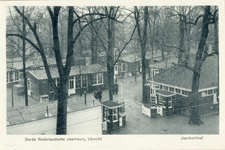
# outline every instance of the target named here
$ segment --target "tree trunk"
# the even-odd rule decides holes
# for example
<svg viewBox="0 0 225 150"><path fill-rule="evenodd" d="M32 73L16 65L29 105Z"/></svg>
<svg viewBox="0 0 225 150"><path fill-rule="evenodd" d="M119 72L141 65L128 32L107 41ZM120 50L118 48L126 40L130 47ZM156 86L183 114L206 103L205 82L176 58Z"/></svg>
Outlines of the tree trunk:
<svg viewBox="0 0 225 150"><path fill-rule="evenodd" d="M56 134L59 135L65 135L67 132L67 95L68 97L67 84L68 86L67 82L60 82L60 84L58 94L58 102L57 119L57 125ZM60 81L63 81L63 78L60 78Z"/></svg>
<svg viewBox="0 0 225 150"><path fill-rule="evenodd" d="M161 47L161 51L162 61L166 60L165 59L164 50L164 47L163 46ZM165 45L164 44L164 41L162 41L162 45Z"/></svg>
<svg viewBox="0 0 225 150"><path fill-rule="evenodd" d="M145 55L145 46L141 46L141 51L142 65L142 90L143 88L142 93L142 101L143 103L147 103L147 95L145 86L146 82L146 70Z"/></svg>
<svg viewBox="0 0 225 150"><path fill-rule="evenodd" d="M114 79L114 72L113 68L110 64L112 58L109 56L108 55L107 64L107 80L108 84L109 96L109 100L113 100L113 87L114 81L113 83Z"/></svg>
<svg viewBox="0 0 225 150"><path fill-rule="evenodd" d="M182 61L182 57L185 50L184 51L185 47L184 40L185 32L185 28L186 24L185 26L186 18L184 16L180 15L179 16L179 22L180 36L179 48L178 57L178 63L179 65Z"/></svg>
<svg viewBox="0 0 225 150"><path fill-rule="evenodd" d="M22 47L23 57L22 56L23 64L23 69L24 85L24 90L25 102L25 106L28 106L28 98L27 83L26 68L26 63L25 65L26 59L26 54L25 56L26 48L26 43L24 38L22 39L22 45L23 43ZM22 30L23 37L27 36L26 35L26 29L25 20L23 17L23 32ZM24 13L24 5L23 7L23 15Z"/></svg>
<svg viewBox="0 0 225 150"><path fill-rule="evenodd" d="M94 30L93 32L94 28L93 30L91 26L91 45L90 43L91 49L91 63L93 64L97 63L95 61L95 57L94 44Z"/></svg>
<svg viewBox="0 0 225 150"><path fill-rule="evenodd" d="M218 23L217 21L214 25L214 34L215 38L214 45L214 51L217 52L218 52Z"/></svg>
<svg viewBox="0 0 225 150"><path fill-rule="evenodd" d="M114 58L113 43L114 39L113 41L113 24L112 26L113 22L114 21L109 18L108 19L108 29L107 33L108 37L108 46L107 63L107 73L108 81L107 79L108 83L109 97L110 100L113 100L113 92L114 76L114 65L113 67L114 62Z"/></svg>
<svg viewBox="0 0 225 150"><path fill-rule="evenodd" d="M147 95L145 87L146 81L146 68L145 64L146 66L145 57L146 50L147 34L147 30L148 14L148 8L146 5L144 8L144 22L143 31L143 35L142 37L141 31L139 13L138 9L135 5L134 10L135 8L135 20L137 25L139 40L141 46L141 50L142 66L142 101L143 103L147 103Z"/></svg>
<svg viewBox="0 0 225 150"><path fill-rule="evenodd" d="M92 64L96 64L97 62L97 37L94 30L95 30L93 25L92 27L91 25L90 30L91 28L91 44L90 42L91 50L91 62Z"/></svg>
<svg viewBox="0 0 225 150"><path fill-rule="evenodd" d="M198 103L198 99L199 81L200 77L201 67L203 63L206 58L205 53L208 53L204 51L204 47L206 42L209 30L208 31L208 26L210 11L210 6L205 6L205 8L202 25L202 32L199 44L198 46L198 50L196 54L195 61L194 69L193 73L192 82L192 92L190 104L190 110L191 112L190 117L189 124L193 124L200 125L203 123L200 118L199 108Z"/></svg>
<svg viewBox="0 0 225 150"><path fill-rule="evenodd" d="M91 62L92 64L96 64L97 62L97 36L95 32L96 28L95 30L95 24L93 23L92 22L89 28L91 33L91 39L90 43L91 51ZM89 13L94 13L95 11L96 10L92 10L95 8L89 7L88 8ZM94 20L94 16L91 15L90 17L90 21L93 21Z"/></svg>
<svg viewBox="0 0 225 150"><path fill-rule="evenodd" d="M192 91L193 91L190 96L190 107L191 107L190 109L191 111L189 123L190 125L195 124L200 125L204 122L201 121L199 112L198 107L199 103L198 102L198 92L199 86L200 72L195 72L193 73L192 86ZM200 66L197 68L196 69L200 70Z"/></svg>
<svg viewBox="0 0 225 150"><path fill-rule="evenodd" d="M59 60L59 62L57 61L58 70L60 77L60 83L58 99L58 107L57 122L57 126L56 133L57 135L64 134L64 136L67 132L67 106L68 86L68 79L71 68L71 64L73 59L73 15L74 7L69 7L68 21L67 38L67 53L66 64L64 68L62 64L62 59L60 53L60 48L58 38L57 25L56 23L55 27L53 22L53 35L55 50L56 60ZM57 14L55 20L57 24L57 21L58 15L57 17Z"/></svg>

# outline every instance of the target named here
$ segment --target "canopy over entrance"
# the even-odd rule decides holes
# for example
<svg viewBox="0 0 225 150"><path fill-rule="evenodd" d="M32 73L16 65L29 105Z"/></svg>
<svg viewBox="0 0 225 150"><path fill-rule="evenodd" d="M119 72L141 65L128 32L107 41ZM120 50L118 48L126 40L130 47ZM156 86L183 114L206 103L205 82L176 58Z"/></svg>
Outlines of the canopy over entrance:
<svg viewBox="0 0 225 150"><path fill-rule="evenodd" d="M167 91L160 90L156 90L156 94L157 94L164 97L171 97L177 94Z"/></svg>

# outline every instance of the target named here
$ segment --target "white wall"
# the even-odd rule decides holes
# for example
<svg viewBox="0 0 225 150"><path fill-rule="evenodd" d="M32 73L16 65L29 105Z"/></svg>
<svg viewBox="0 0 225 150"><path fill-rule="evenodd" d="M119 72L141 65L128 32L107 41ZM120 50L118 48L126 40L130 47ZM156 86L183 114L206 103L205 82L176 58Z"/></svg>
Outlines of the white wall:
<svg viewBox="0 0 225 150"><path fill-rule="evenodd" d="M68 113L67 118L67 134L102 134L102 127L101 122L102 124L102 113L101 106L83 110L71 113ZM56 133L56 117L50 117L52 118L41 119L43 120L34 121L17 125L7 127L7 134L16 135L28 135L37 134L42 135L40 134L55 135Z"/></svg>

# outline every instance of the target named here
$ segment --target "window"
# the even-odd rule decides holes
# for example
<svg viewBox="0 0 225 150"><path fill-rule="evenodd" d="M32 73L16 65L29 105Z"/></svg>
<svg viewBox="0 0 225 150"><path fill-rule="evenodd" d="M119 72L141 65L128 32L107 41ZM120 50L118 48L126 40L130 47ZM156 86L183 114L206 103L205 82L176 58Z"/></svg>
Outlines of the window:
<svg viewBox="0 0 225 150"><path fill-rule="evenodd" d="M169 91L174 92L174 88L170 87L169 86Z"/></svg>
<svg viewBox="0 0 225 150"><path fill-rule="evenodd" d="M167 101L163 100L163 105L165 109L166 106L166 102Z"/></svg>
<svg viewBox="0 0 225 150"><path fill-rule="evenodd" d="M99 75L98 73L98 84L102 84L103 82L103 77L101 72Z"/></svg>
<svg viewBox="0 0 225 150"><path fill-rule="evenodd" d="M183 90L182 91L182 95L188 95L188 92Z"/></svg>
<svg viewBox="0 0 225 150"><path fill-rule="evenodd" d="M24 72L19 72L19 78L23 80L23 75L24 77L23 73Z"/></svg>
<svg viewBox="0 0 225 150"><path fill-rule="evenodd" d="M16 72L9 72L9 74L10 82L14 82L14 73Z"/></svg>
<svg viewBox="0 0 225 150"><path fill-rule="evenodd" d="M97 84L97 74L93 74L92 84Z"/></svg>
<svg viewBox="0 0 225 150"><path fill-rule="evenodd" d="M152 86L156 89L159 89L159 85L158 84L154 84L154 86Z"/></svg>
<svg viewBox="0 0 225 150"><path fill-rule="evenodd" d="M213 91L212 90L208 90L208 95L214 94L213 93Z"/></svg>
<svg viewBox="0 0 225 150"><path fill-rule="evenodd" d="M180 94L180 89L175 89L175 92L179 94Z"/></svg>
<svg viewBox="0 0 225 150"><path fill-rule="evenodd" d="M80 88L81 86L81 75L79 75L75 77L76 79L76 88Z"/></svg>
<svg viewBox="0 0 225 150"><path fill-rule="evenodd" d="M118 121L117 109L113 109L113 122L114 122Z"/></svg>
<svg viewBox="0 0 225 150"><path fill-rule="evenodd" d="M168 86L164 86L164 90L168 90Z"/></svg>
<svg viewBox="0 0 225 150"><path fill-rule="evenodd" d="M9 80L10 78L9 74L10 75L9 71L8 73L7 71L7 83L11 81Z"/></svg>
<svg viewBox="0 0 225 150"><path fill-rule="evenodd" d="M27 89L30 90L31 90L31 83L29 77L27 80Z"/></svg>
<svg viewBox="0 0 225 150"><path fill-rule="evenodd" d="M118 65L116 64L114 68L115 71L118 71Z"/></svg>
<svg viewBox="0 0 225 150"><path fill-rule="evenodd" d="M92 83L93 85L98 84L102 84L103 82L103 73L96 73L98 74L93 74Z"/></svg>
<svg viewBox="0 0 225 150"><path fill-rule="evenodd" d="M151 94L155 94L155 89L153 89L151 88L150 92L151 90Z"/></svg>
<svg viewBox="0 0 225 150"><path fill-rule="evenodd" d="M27 87L28 95L31 96L33 92L32 89L32 83L29 77L27 80Z"/></svg>
<svg viewBox="0 0 225 150"><path fill-rule="evenodd" d="M55 83L57 87L59 87L60 83L59 79L55 79Z"/></svg>
<svg viewBox="0 0 225 150"><path fill-rule="evenodd" d="M121 70L122 72L126 72L127 70L127 64L125 63L121 63Z"/></svg>
<svg viewBox="0 0 225 150"><path fill-rule="evenodd" d="M159 70L158 69L154 69L153 72L154 77L156 74L159 74Z"/></svg>
<svg viewBox="0 0 225 150"><path fill-rule="evenodd" d="M18 81L19 79L19 71L16 71L15 74L15 81Z"/></svg>
<svg viewBox="0 0 225 150"><path fill-rule="evenodd" d="M74 89L74 77L69 77L69 89Z"/></svg>
<svg viewBox="0 0 225 150"><path fill-rule="evenodd" d="M172 108L172 100L171 98L168 102L168 108Z"/></svg>
<svg viewBox="0 0 225 150"><path fill-rule="evenodd" d="M116 64L114 68L114 73L117 74L118 74L118 64Z"/></svg>
<svg viewBox="0 0 225 150"><path fill-rule="evenodd" d="M164 104L163 97L159 95L159 99L158 97L159 101L158 105L159 104L160 106L164 106L162 105Z"/></svg>
<svg viewBox="0 0 225 150"><path fill-rule="evenodd" d="M87 75L79 75L77 76L76 77L76 88L87 87Z"/></svg>
<svg viewBox="0 0 225 150"><path fill-rule="evenodd" d="M217 89L213 89L211 90L207 90L202 92L202 97L209 96L214 94L217 93Z"/></svg>
<svg viewBox="0 0 225 150"><path fill-rule="evenodd" d="M218 99L217 94L216 92L213 96L213 104L217 104L218 103Z"/></svg>
<svg viewBox="0 0 225 150"><path fill-rule="evenodd" d="M140 61L140 72L142 72L142 61Z"/></svg>
<svg viewBox="0 0 225 150"><path fill-rule="evenodd" d="M87 75L82 75L82 87L87 87Z"/></svg>
<svg viewBox="0 0 225 150"><path fill-rule="evenodd" d="M160 89L163 89L163 85L160 85Z"/></svg>

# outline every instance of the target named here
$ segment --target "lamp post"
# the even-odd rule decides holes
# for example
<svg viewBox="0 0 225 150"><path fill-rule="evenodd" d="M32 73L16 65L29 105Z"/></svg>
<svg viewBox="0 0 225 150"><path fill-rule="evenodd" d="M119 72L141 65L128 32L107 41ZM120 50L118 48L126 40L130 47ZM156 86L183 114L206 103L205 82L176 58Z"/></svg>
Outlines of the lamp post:
<svg viewBox="0 0 225 150"><path fill-rule="evenodd" d="M85 104L86 106L86 93L88 92L84 91Z"/></svg>

